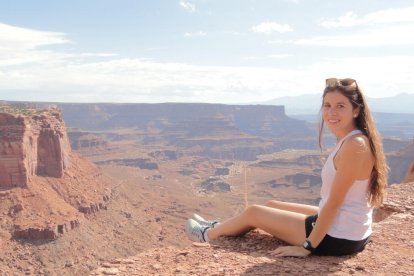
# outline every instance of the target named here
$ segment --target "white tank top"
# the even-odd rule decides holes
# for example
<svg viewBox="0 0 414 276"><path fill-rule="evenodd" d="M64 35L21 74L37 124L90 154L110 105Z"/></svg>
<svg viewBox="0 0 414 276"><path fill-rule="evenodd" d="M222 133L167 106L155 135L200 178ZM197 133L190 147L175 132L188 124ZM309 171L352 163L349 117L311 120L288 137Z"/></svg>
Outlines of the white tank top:
<svg viewBox="0 0 414 276"><path fill-rule="evenodd" d="M372 215L373 209L369 204L369 199L367 194L369 186L369 179L364 180L356 180L352 185L347 193L343 203L340 208L335 218L331 227L327 233L333 237L357 241L367 238L372 232ZM359 130L353 130L338 142L328 157L321 173L322 178L321 197L319 204L318 216L328 199L331 187L333 183L336 174L336 170L334 164L334 158L345 140L352 135L363 133Z"/></svg>

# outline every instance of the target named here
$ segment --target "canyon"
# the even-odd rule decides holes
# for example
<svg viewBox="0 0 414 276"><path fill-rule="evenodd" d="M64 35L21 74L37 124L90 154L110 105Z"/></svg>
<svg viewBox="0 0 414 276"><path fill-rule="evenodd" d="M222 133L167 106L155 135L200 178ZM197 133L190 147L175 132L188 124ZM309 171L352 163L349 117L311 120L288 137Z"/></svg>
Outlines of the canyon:
<svg viewBox="0 0 414 276"><path fill-rule="evenodd" d="M160 148L172 151L178 155L189 155L221 160L238 160L250 162L256 160L258 156L290 149L301 150L314 150L313 158L320 158L320 153L317 138L317 125L303 120L294 119L286 115L284 107L275 105L237 105L172 103L154 104L71 104L61 103L56 105L64 112L69 129L69 136L73 137L72 132L84 131L83 139L72 139L73 143L93 145L87 150L80 153L87 155L103 146L109 150L109 143L115 151L125 149L126 143L133 148L147 149L151 148L155 151ZM398 138L399 131L394 130L394 125L385 122L383 131L387 134L382 139L391 171L389 175L389 183L398 183L402 181L412 161L414 153L410 148L414 146L414 139ZM327 149L335 143L333 137L327 135L325 141ZM313 161L308 160L306 156L302 156L293 162L305 162L309 161L308 165L313 165ZM388 117L378 117L378 125ZM141 150L140 158L147 158L146 154ZM135 154L127 159L135 159L137 154ZM87 142L87 136L92 138Z"/></svg>
<svg viewBox="0 0 414 276"><path fill-rule="evenodd" d="M91 272L99 274L117 270L119 274L131 275L145 271L149 273L171 273L163 269L172 264L160 262L159 258L183 255L180 265L184 274L199 266L187 262L184 255L201 254L210 262L209 252L227 259L247 258L240 255L222 255L223 252L202 251L186 239L183 229L184 220L195 212L214 218L225 218L237 214L250 204L261 204L270 199L289 201L316 205L319 199L320 179L323 157L317 145L315 125L287 117L282 106L233 106L209 104L80 104L20 103L0 107L1 154L0 161L0 242L2 267L0 272L6 275L16 273L54 275L86 275ZM414 178L411 164L414 159L411 140L385 136L383 142L393 173L390 183L410 182ZM259 239L277 246L281 242L252 232L242 241L245 246L259 247ZM402 186L399 198L412 192ZM223 242L232 250L235 246L231 240ZM149 268L136 259L151 261ZM387 218L391 212L387 206L382 213ZM328 136L326 140L328 149L334 140ZM254 273L248 269L242 273ZM218 274L226 275L224 270Z"/></svg>

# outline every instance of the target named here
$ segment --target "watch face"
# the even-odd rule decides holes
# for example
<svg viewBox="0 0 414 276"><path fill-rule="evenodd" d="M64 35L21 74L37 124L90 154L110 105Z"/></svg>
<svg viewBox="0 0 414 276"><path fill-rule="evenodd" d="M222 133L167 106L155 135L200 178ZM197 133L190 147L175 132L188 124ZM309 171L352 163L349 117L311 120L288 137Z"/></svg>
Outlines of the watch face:
<svg viewBox="0 0 414 276"><path fill-rule="evenodd" d="M315 250L314 249L311 244L308 240L305 240L303 244L303 247L308 250L311 251Z"/></svg>

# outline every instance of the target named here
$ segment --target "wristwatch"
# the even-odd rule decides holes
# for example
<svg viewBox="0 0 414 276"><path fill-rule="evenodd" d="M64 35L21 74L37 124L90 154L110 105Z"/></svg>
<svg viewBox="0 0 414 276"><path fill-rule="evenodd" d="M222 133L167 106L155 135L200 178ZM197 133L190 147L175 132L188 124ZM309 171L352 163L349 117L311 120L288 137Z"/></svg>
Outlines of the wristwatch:
<svg viewBox="0 0 414 276"><path fill-rule="evenodd" d="M315 249L312 245L310 241L307 239L306 239L303 244L303 248L304 248L312 253L316 250Z"/></svg>

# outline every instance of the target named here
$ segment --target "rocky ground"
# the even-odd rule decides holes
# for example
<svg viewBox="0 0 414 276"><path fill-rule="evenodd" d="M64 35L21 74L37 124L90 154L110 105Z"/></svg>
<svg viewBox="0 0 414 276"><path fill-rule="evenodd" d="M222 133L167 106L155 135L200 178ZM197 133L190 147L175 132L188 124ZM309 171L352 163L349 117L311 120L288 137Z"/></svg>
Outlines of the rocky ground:
<svg viewBox="0 0 414 276"><path fill-rule="evenodd" d="M383 208L377 212L372 239L363 252L355 255L340 257L330 257L312 256L304 258L287 257L283 258L273 258L268 252L284 244L268 235L257 231L252 232L243 237L235 238L224 238L211 244L194 243L189 247L182 249L172 247L152 249L130 258L109 260L102 263L91 275L250 275L393 275L414 275L414 269L414 220L414 182L394 185L389 190L389 196Z"/></svg>
<svg viewBox="0 0 414 276"><path fill-rule="evenodd" d="M321 274L333 273L346 274L413 274L413 268L408 265L413 261L412 202L410 198L414 193L411 186L403 185L391 190L391 199L377 217L381 220L374 228L374 238L365 251L355 256L339 258L322 257L272 259L268 252L283 244L265 233L253 232L241 238L224 239L211 244L192 244L186 237L182 226L190 213L203 211L204 215L224 218L237 214L249 204L261 203L273 199L312 204L319 198L319 187L314 179L320 172L319 155L288 150L269 157L264 164L249 167L247 162L234 162L235 157L248 160L260 153L274 150L273 143L260 141L253 145L250 137L227 133L226 120L215 136L198 133L181 146L191 148L188 153L232 159L231 166L227 162L188 156L179 151L159 151L164 146L158 132L143 139L135 129L117 130L109 146L101 136L87 136L77 142L90 161L71 153L61 112L21 108L7 112L25 115L0 115L0 148L2 153L0 157L0 275L87 275L91 273L95 275L191 275L205 274L212 275ZM89 162L123 160L123 166L103 165L101 170ZM229 148L226 141L222 148L216 146L218 138L233 142L235 136L242 139ZM202 182L212 176L219 178L218 185L203 187ZM157 161L156 165L140 167L143 156ZM217 176L215 170L226 166L230 175ZM33 229L36 233L51 229L53 237L33 235ZM405 157L412 162L412 151L406 151ZM9 172L20 177L10 182ZM204 151L192 146L200 144L209 150ZM15 235L21 227L27 235ZM137 146L139 136L146 142ZM283 145L277 147L292 147L296 143ZM154 140L152 146L146 144L150 138ZM279 158L275 164L272 158ZM414 179L411 173L407 179Z"/></svg>
<svg viewBox="0 0 414 276"><path fill-rule="evenodd" d="M215 173L217 167L224 167L224 162L218 161L213 164L210 160L187 157L180 157L180 160L173 162L168 161L159 162L159 170L143 170L132 167L120 166L102 166L103 176L110 185L110 198L105 209L90 215L81 216L79 226L59 236L58 240L48 241L27 241L12 237L13 230L8 208L4 197L10 191L0 191L0 240L4 241L0 254L0 275L87 275L108 260L116 258L127 258L155 248L173 247L177 249L182 249L192 244L186 237L182 225L193 212L202 212L206 217L225 218L235 215L245 208L246 204L261 204L270 199L274 199L312 204L318 195L312 188L302 189L292 187L284 187L270 188L261 184L278 175L290 174L303 168L265 168L257 167L247 170L240 164L232 166L231 173L226 179L231 185L232 192L209 192L200 188L200 183ZM42 189L51 185L42 181L37 194L51 197L49 192L45 194ZM77 191L86 194L89 186L80 185ZM192 168L191 175L181 174L182 168ZM28 221L32 221L33 216L27 216ZM26 210L32 210L25 204Z"/></svg>

